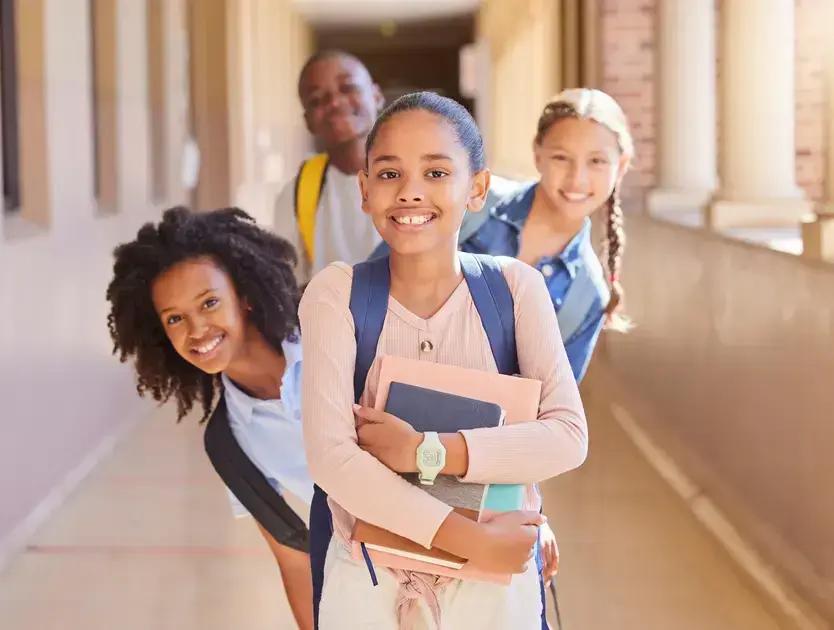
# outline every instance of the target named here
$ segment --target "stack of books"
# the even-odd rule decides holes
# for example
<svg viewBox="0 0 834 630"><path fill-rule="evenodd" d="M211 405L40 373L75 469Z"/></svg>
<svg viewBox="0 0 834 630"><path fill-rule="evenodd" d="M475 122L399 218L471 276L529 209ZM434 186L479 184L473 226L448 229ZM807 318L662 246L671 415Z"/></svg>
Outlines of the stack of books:
<svg viewBox="0 0 834 630"><path fill-rule="evenodd" d="M375 407L408 422L419 432L453 433L465 429L497 427L508 423L535 420L538 414L542 385L539 381L447 365L389 356L381 358L381 367ZM376 565L465 579L470 579L507 584L511 575L485 573L467 566L465 559L436 548L428 549L417 543L362 520L357 520L353 532L353 556L360 561L362 557L360 544L364 543L372 560ZM524 484L483 484L466 483L447 475L438 475L433 485L420 485L417 474L407 474L404 478L451 506L459 514L479 522L497 512L522 509L526 497Z"/></svg>

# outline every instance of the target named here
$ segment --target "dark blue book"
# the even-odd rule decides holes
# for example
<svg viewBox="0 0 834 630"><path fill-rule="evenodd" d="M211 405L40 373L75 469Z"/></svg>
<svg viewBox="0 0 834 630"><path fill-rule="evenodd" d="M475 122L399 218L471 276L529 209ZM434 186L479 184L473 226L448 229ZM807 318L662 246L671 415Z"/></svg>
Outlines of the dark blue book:
<svg viewBox="0 0 834 630"><path fill-rule="evenodd" d="M419 432L434 431L440 433L452 433L467 429L498 427L504 422L504 411L499 405L483 401L393 381L390 386L385 411L409 423ZM405 474L406 479L451 506L481 512L486 486L481 484L464 483L451 476L439 474L433 485L421 485L417 474Z"/></svg>

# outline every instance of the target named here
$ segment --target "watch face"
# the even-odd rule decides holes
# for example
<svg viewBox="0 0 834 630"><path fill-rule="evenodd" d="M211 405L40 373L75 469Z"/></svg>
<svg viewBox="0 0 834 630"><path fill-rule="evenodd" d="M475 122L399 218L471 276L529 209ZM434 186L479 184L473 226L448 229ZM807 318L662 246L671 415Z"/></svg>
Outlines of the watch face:
<svg viewBox="0 0 834 630"><path fill-rule="evenodd" d="M439 451L424 451L422 454L422 463L427 466L438 466L440 463Z"/></svg>

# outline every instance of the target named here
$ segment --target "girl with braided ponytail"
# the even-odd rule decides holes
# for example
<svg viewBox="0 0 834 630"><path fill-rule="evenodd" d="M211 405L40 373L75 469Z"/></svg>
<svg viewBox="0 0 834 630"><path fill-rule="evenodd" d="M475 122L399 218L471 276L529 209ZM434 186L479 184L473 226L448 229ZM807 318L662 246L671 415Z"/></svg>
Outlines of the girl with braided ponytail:
<svg viewBox="0 0 834 630"><path fill-rule="evenodd" d="M544 275L554 306L574 376L578 382L583 377L602 327L624 331L629 324L621 312L623 290L620 280L621 261L625 240L619 189L634 153L633 142L623 110L611 96L596 89L576 88L563 91L545 106L538 122L533 148L536 167L540 175L539 181L525 186L494 206L490 217L476 233L462 244L463 251L514 256L536 267ZM590 241L590 216L598 210L605 212L604 271Z"/></svg>
<svg viewBox="0 0 834 630"><path fill-rule="evenodd" d="M539 119L533 145L535 164L540 176L539 181L526 185L494 206L489 217L475 234L461 244L462 251L513 256L535 267L543 274L556 312L560 330L574 376L578 382L583 377L602 328L626 331L630 324L621 311L624 292L620 281L621 263L625 240L619 189L634 153L633 142L624 113L618 103L609 95L596 89L578 88L564 90L546 104ZM546 524L540 528L540 542L544 559L543 576L546 580L555 575L558 565L558 551L552 531ZM591 215L598 211L605 212L604 269L591 243Z"/></svg>

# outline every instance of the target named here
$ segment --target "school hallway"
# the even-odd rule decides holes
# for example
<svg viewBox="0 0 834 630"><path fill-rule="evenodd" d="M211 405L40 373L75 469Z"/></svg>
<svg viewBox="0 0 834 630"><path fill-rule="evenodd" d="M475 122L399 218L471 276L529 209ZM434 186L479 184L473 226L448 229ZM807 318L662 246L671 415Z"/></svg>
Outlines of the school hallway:
<svg viewBox="0 0 834 630"><path fill-rule="evenodd" d="M593 239L609 277L622 282L631 331L602 333L582 389L590 429L589 458L580 469L543 484L544 504L561 548L560 599L564 630L834 630L834 386L834 0L193 0L0 0L0 156L4 193L0 230L0 630L256 630L294 627L275 562L252 521L233 519L225 491L204 454L201 425L138 397L132 364L119 364L108 329L105 292L113 272L113 249L173 205L202 210L238 206L267 228L274 226L276 199L318 147L309 133L297 87L304 62L316 51L339 48L362 60L388 103L407 92L428 89L455 99L471 111L482 133L490 171L515 182L539 177L530 145L544 104L566 87L593 87L616 98L628 120L636 156L620 187L625 235L621 271L604 254L605 219L595 211Z"/></svg>
<svg viewBox="0 0 834 630"><path fill-rule="evenodd" d="M170 409L161 409L129 431L0 577L0 619L4 630L229 630L233 628L260 630L294 627L274 562L251 520L231 517L226 494L202 450L202 429L192 418L175 425ZM774 630L798 627L781 623L766 599L752 587L663 479L651 468L614 419L600 380L592 373L583 392L591 430L591 455L581 470L544 484L545 507L560 544L562 563L559 587L563 626L566 630Z"/></svg>

